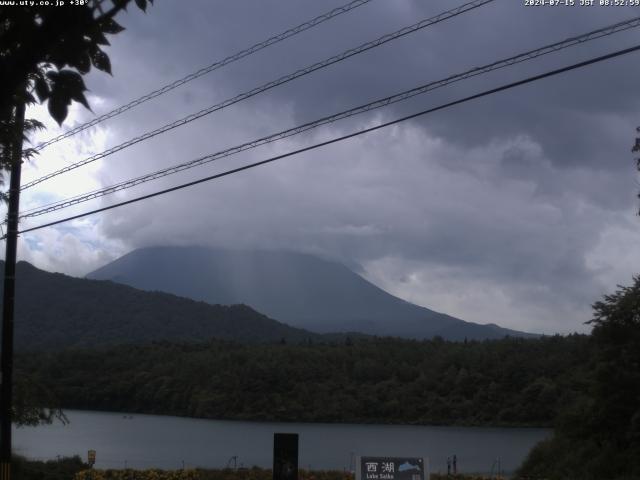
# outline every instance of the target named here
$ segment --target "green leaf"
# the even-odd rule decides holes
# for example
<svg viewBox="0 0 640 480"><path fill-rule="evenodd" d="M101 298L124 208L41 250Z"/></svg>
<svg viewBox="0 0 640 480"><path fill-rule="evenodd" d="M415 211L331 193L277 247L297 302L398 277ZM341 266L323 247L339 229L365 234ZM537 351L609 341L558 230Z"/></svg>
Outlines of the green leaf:
<svg viewBox="0 0 640 480"><path fill-rule="evenodd" d="M131 1L129 0L112 0L112 4L113 3L115 7L121 7L126 11L128 3Z"/></svg>
<svg viewBox="0 0 640 480"><path fill-rule="evenodd" d="M91 37L96 44L99 45L110 45L110 43L105 36L100 30L97 30L92 33L91 32Z"/></svg>
<svg viewBox="0 0 640 480"><path fill-rule="evenodd" d="M47 127L41 122L35 119L26 119L25 118L23 131L26 132L32 132L36 130L43 130Z"/></svg>
<svg viewBox="0 0 640 480"><path fill-rule="evenodd" d="M146 11L147 3L146 5L146 0L135 0L136 5L143 11Z"/></svg>
<svg viewBox="0 0 640 480"><path fill-rule="evenodd" d="M89 54L85 52L80 52L73 65L81 74L85 74L89 72L91 67L91 62Z"/></svg>
<svg viewBox="0 0 640 480"><path fill-rule="evenodd" d="M85 93L79 92L74 92L71 98L76 101L82 104L86 108L91 111L92 111L84 94Z"/></svg>
<svg viewBox="0 0 640 480"><path fill-rule="evenodd" d="M50 91L48 83L42 75L40 75L36 78L34 87L36 93L41 103L49 97Z"/></svg>
<svg viewBox="0 0 640 480"><path fill-rule="evenodd" d="M86 108L90 109L89 105L83 93L86 89L82 76L78 73L71 70L62 70L58 72L48 72L48 76L52 79L49 108L51 113L59 124L61 121L57 119L66 117L66 109L72 100L83 104ZM53 111L57 112L59 117L54 116Z"/></svg>
<svg viewBox="0 0 640 480"><path fill-rule="evenodd" d="M51 58L51 60L53 64L54 64L56 68L61 69L66 65L66 63L61 57L57 56L54 56L52 53Z"/></svg>
<svg viewBox="0 0 640 480"><path fill-rule="evenodd" d="M58 72L58 77L53 81L58 85L62 86L65 90L72 91L86 91L85 85L81 75L71 70L62 70Z"/></svg>
<svg viewBox="0 0 640 480"><path fill-rule="evenodd" d="M91 59L93 64L96 68L109 74L111 74L111 67L110 60L107 54L98 48L96 48L92 55Z"/></svg>
<svg viewBox="0 0 640 480"><path fill-rule="evenodd" d="M112 19L107 19L102 22L102 31L103 33L112 34L116 34L121 32L126 29L120 25Z"/></svg>
<svg viewBox="0 0 640 480"><path fill-rule="evenodd" d="M48 110L50 114L59 125L61 125L65 119L68 113L68 104L70 103L60 96L51 96L48 103Z"/></svg>

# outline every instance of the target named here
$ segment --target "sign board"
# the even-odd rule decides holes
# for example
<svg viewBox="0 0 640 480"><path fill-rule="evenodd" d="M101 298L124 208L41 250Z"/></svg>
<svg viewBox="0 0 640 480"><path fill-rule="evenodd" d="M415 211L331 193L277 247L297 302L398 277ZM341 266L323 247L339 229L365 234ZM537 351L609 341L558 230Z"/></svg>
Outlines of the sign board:
<svg viewBox="0 0 640 480"><path fill-rule="evenodd" d="M416 457L369 457L363 456L358 458L356 465L356 480L429 480L428 469L428 461L422 458Z"/></svg>
<svg viewBox="0 0 640 480"><path fill-rule="evenodd" d="M92 466L95 464L96 456L96 451L94 450L88 450L88 463L91 467Z"/></svg>

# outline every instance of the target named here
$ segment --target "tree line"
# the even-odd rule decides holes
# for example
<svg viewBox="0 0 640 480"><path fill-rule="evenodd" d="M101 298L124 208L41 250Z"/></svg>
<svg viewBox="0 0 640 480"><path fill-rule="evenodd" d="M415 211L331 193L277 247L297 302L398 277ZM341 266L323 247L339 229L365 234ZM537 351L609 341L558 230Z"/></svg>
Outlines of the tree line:
<svg viewBox="0 0 640 480"><path fill-rule="evenodd" d="M21 355L15 360L18 371L50 392L62 408L163 414L218 419L266 420L308 422L345 422L456 425L550 426L562 406L579 396L592 347L589 336L571 335L528 339L508 338L490 341L448 342L438 338L426 342L384 338L361 338L330 344L309 342L248 345L219 341L197 344L158 342L150 345L126 346Z"/></svg>
<svg viewBox="0 0 640 480"><path fill-rule="evenodd" d="M591 353L578 395L561 409L555 423L554 436L535 447L521 469L522 475L557 480L576 479L587 480L624 479L640 479L640 276L636 276L632 286L619 288L614 294L608 295L594 304L593 328L590 339Z"/></svg>
<svg viewBox="0 0 640 480"><path fill-rule="evenodd" d="M439 338L423 341L362 337L331 343L312 341L246 345L217 340L198 344L162 342L151 344L20 354L15 361L19 378L27 378L49 393L46 406L226 419L328 422L357 422L447 425L554 426L554 435L534 448L519 471L521 478L570 479L640 479L640 277L635 277L633 286L625 287L595 303L591 335L552 336L535 339L508 338L488 341L448 342Z"/></svg>

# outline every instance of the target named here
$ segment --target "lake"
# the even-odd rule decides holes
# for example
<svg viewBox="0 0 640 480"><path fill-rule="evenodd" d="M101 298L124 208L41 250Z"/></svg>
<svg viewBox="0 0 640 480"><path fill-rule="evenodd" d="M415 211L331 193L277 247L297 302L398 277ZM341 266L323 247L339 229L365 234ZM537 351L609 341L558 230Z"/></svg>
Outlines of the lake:
<svg viewBox="0 0 640 480"><path fill-rule="evenodd" d="M14 452L36 459L53 459L59 456L79 455L86 461L87 449L97 450L96 468L161 468L204 467L217 468L226 466L236 456L237 466L272 467L273 432L299 433L300 468L348 470L354 466L354 456L423 456L429 458L432 472L446 472L446 458L457 454L459 472L488 473L499 458L503 471L510 472L517 468L533 446L552 432L548 429L524 428L437 427L423 426L332 424L314 424L204 420L179 417L80 411L64 411L71 423L67 425L55 424L46 426L14 428Z"/></svg>

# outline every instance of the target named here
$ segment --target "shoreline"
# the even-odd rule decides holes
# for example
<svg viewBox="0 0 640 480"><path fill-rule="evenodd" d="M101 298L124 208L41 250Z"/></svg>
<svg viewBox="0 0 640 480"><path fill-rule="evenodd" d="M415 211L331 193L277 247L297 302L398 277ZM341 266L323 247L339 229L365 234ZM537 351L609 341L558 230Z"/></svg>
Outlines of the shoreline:
<svg viewBox="0 0 640 480"><path fill-rule="evenodd" d="M199 417L184 415L113 410L98 410L79 408L62 408L63 413L68 412L75 412L109 414L124 416L133 416L162 417L182 419L198 421L207 421L237 423L252 423L267 424L271 423L282 424L318 425L367 426L426 427L433 428L445 428L449 429L459 427L459 428L498 429L521 429L544 430L554 430L554 425L548 425L512 424L507 423L501 424L478 424L470 423L440 424L412 423L407 423L352 421L325 421L291 420L256 418L221 418Z"/></svg>

